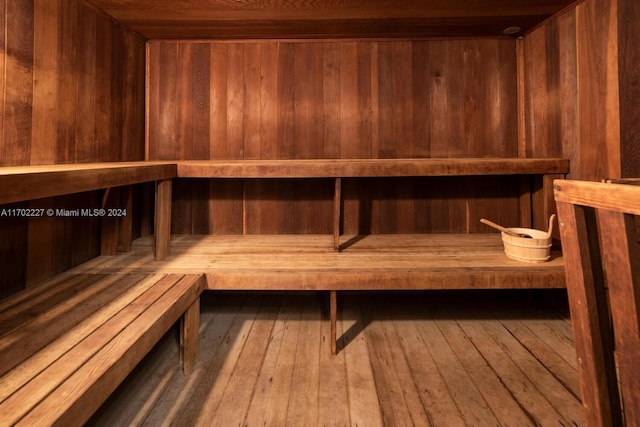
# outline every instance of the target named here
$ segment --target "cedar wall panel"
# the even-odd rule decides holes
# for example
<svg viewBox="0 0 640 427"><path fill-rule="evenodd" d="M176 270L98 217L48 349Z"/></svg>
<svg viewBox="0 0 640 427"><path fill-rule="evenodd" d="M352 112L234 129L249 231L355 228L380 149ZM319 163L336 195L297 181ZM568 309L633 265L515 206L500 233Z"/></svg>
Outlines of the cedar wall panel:
<svg viewBox="0 0 640 427"><path fill-rule="evenodd" d="M516 61L514 40L486 40L436 41L277 41L231 42L152 42L148 44L149 73L147 154L149 159L277 159L334 158L474 157L517 157ZM514 224L519 220L518 184L501 179L415 179L344 180L345 232L453 232L486 231L477 221L483 216ZM216 180L179 182L175 196L173 232L252 233L327 233L331 232L332 180L247 180L243 182Z"/></svg>
<svg viewBox="0 0 640 427"><path fill-rule="evenodd" d="M626 89L619 91L618 34L618 0L588 0L524 37L525 73L526 154L533 157L563 156L571 159L571 179L596 180L621 177L620 109L633 115L636 110L627 108L624 99L633 103ZM632 80L637 67L626 68L630 65L625 63L627 56L621 53L620 74ZM626 129L631 131L637 123L631 125L631 118L628 114ZM633 146L632 137L627 136L628 141L624 144L629 150ZM635 0L624 1L619 4L628 4L637 9ZM637 43L632 47L625 43L634 53L637 49ZM628 17L627 26L634 20Z"/></svg>
<svg viewBox="0 0 640 427"><path fill-rule="evenodd" d="M622 177L640 177L640 34L637 27L640 21L640 3L636 0L618 0L619 52L620 117L621 133L621 157L622 161L621 168Z"/></svg>
<svg viewBox="0 0 640 427"><path fill-rule="evenodd" d="M144 41L124 30L105 17L75 0L0 0L0 71L0 79L2 102L0 106L0 166L130 160L144 160ZM28 220L0 218L0 297L93 257L100 252L99 224L96 220L76 218L67 219L41 218ZM95 192L31 202L31 206L69 209L100 206L102 194ZM29 207L29 202L16 204L11 207Z"/></svg>

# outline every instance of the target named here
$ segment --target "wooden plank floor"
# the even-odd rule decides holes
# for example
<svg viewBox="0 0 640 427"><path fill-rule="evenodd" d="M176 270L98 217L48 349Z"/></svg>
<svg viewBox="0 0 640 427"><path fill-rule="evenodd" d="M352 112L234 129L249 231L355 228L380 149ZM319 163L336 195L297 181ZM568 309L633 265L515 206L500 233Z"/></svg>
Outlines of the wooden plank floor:
<svg viewBox="0 0 640 427"><path fill-rule="evenodd" d="M72 273L168 273L179 274L194 273L207 275L209 289L330 290L392 289L513 288L556 288L565 286L564 265L560 251L553 251L550 262L531 264L512 260L506 257L499 233L483 234L443 234L342 236L342 252L333 251L332 235L239 235L235 236L189 235L172 236L171 255L161 262L156 262L152 255L152 238L134 240L132 252L114 257L98 257L73 269Z"/></svg>
<svg viewBox="0 0 640 427"><path fill-rule="evenodd" d="M185 378L176 363L178 356L177 332L169 333L89 423L93 425L175 425L360 426L401 425L472 426L583 425L570 319L544 305L536 292L563 292L558 290L535 291L505 290L471 291L339 292L338 355L329 355L328 293L324 292L248 292L206 291L202 298L201 351L194 373Z"/></svg>

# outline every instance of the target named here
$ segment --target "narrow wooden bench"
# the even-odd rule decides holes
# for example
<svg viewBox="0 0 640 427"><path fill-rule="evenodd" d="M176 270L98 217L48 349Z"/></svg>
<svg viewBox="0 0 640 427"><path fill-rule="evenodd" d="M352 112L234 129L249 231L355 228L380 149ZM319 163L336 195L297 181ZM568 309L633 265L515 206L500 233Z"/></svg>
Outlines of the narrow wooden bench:
<svg viewBox="0 0 640 427"><path fill-rule="evenodd" d="M523 214L522 225L533 222L531 211L534 197L539 206L543 225L545 224L554 205L552 183L554 179L563 178L569 171L569 163L568 159L552 158L407 158L403 159L323 159L277 160L193 161L177 161L177 176L181 178L269 179L331 178L335 180L333 202L333 246L336 251L340 251L340 232L342 225L342 179L347 178L380 177L422 177L507 175L525 177L520 183L523 192L521 200ZM540 179L538 194L531 194L533 176Z"/></svg>
<svg viewBox="0 0 640 427"><path fill-rule="evenodd" d="M161 260L167 256L169 251L170 219L172 179L177 176L177 166L175 162L157 162L140 161L136 162L113 162L0 167L0 205L95 190L106 190L103 199L103 208L107 207L109 191L113 188L128 188L132 185L148 182L156 182L156 198L155 220L156 242L154 249L156 259ZM94 216L102 216L102 254L115 255L117 245L112 241L118 237L118 229L113 227L113 217L103 213ZM28 209L28 216L53 216L56 212L45 209ZM127 227L131 228L131 216L125 216L129 221ZM128 199L131 204L131 195L128 191Z"/></svg>
<svg viewBox="0 0 640 427"><path fill-rule="evenodd" d="M63 273L36 287L27 289L0 302L0 425L82 425L116 388L137 364L177 320L181 318L181 362L186 375L192 370L196 361L199 335L199 297L205 286L206 280L202 274L69 274Z"/></svg>

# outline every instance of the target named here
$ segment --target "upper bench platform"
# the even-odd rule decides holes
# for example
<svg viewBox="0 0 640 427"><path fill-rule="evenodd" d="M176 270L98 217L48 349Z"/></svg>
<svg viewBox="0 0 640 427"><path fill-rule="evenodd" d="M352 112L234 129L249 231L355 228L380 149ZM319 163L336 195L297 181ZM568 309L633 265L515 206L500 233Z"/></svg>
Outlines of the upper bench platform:
<svg viewBox="0 0 640 427"><path fill-rule="evenodd" d="M167 161L117 162L13 167L0 167L0 204L4 204L153 181L157 181L155 218L156 258L162 261L170 252L171 211L171 179L178 178L335 178L333 226L334 246L339 251L339 237L341 218L341 178L362 177L472 176L487 175L544 175L548 183L558 176L570 172L568 159L552 158L427 158L422 159L307 159L303 160ZM551 185L546 185L545 198L552 200Z"/></svg>
<svg viewBox="0 0 640 427"><path fill-rule="evenodd" d="M0 204L17 202L99 189L181 177L190 178L328 178L353 177L443 176L563 174L569 172L569 160L556 158L537 159L505 158L431 158L427 159L317 159L301 160L165 161L114 162L6 167L0 167Z"/></svg>
<svg viewBox="0 0 640 427"><path fill-rule="evenodd" d="M175 178L177 174L177 167L175 162L106 162L100 163L46 165L11 167L0 167L0 204L24 201L113 187Z"/></svg>
<svg viewBox="0 0 640 427"><path fill-rule="evenodd" d="M430 176L514 175L549 174L562 174L570 172L568 159L550 158L541 159L507 158L429 158L427 159L325 159L291 160L185 161L176 162L178 177L206 178L321 178L376 177Z"/></svg>

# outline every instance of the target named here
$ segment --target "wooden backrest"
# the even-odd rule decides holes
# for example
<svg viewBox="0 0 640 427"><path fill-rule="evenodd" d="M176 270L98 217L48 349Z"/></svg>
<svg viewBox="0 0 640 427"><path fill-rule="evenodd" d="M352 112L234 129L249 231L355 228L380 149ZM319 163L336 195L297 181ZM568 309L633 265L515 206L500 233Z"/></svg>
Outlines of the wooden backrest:
<svg viewBox="0 0 640 427"><path fill-rule="evenodd" d="M622 184L555 180L554 184L568 291L578 362L586 424L592 426L626 425L640 427L640 246L635 215L640 215L640 186Z"/></svg>

